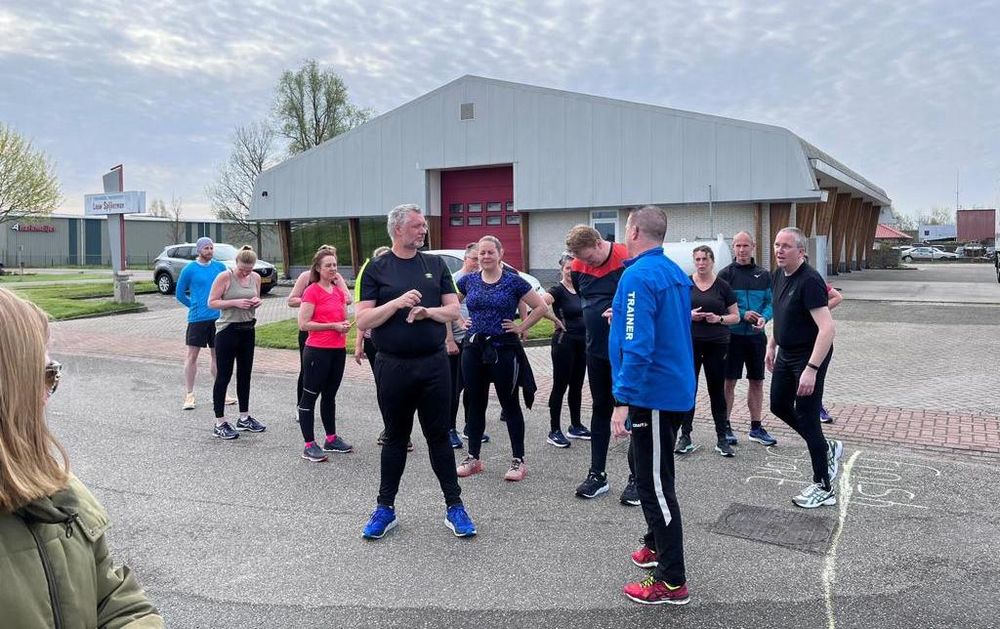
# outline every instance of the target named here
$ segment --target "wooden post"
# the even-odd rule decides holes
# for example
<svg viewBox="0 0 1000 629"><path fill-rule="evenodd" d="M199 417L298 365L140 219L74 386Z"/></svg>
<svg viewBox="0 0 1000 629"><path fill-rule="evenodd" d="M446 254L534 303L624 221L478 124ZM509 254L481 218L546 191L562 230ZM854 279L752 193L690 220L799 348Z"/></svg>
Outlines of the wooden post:
<svg viewBox="0 0 1000 629"><path fill-rule="evenodd" d="M845 271L849 273L854 270L858 229L858 226L861 221L861 213L862 197L853 197L848 210L848 215L844 233L845 241L845 249L844 253Z"/></svg>
<svg viewBox="0 0 1000 629"><path fill-rule="evenodd" d="M529 213L519 213L520 219L520 231L522 258L522 271L528 272L530 260L529 253L530 249L529 228L528 230L529 217Z"/></svg>
<svg viewBox="0 0 1000 629"><path fill-rule="evenodd" d="M363 261L363 257L361 249L360 234L360 218L349 218L349 236L351 260L351 264L354 275L356 277Z"/></svg>
<svg viewBox="0 0 1000 629"><path fill-rule="evenodd" d="M279 244L281 251L283 273L285 279L290 279L291 247L291 234L290 221L277 221Z"/></svg>
<svg viewBox="0 0 1000 629"><path fill-rule="evenodd" d="M789 223L791 211L791 203L770 203L770 242L773 243L777 234L782 228L789 227ZM771 268L776 268L776 260L774 256L773 247L770 254Z"/></svg>
<svg viewBox="0 0 1000 629"><path fill-rule="evenodd" d="M427 215L426 218L428 225L428 232L427 236L428 240L427 244L427 248L432 249L440 248L441 240L441 215Z"/></svg>
<svg viewBox="0 0 1000 629"><path fill-rule="evenodd" d="M755 252L755 258L758 264L762 264L764 255L763 253L764 249L763 236L763 228L762 221L763 219L762 204L758 202L754 204L754 230ZM766 243L767 249L770 250L772 243Z"/></svg>
<svg viewBox="0 0 1000 629"><path fill-rule="evenodd" d="M796 225L804 234L807 238L812 237L815 220L817 207L817 203L801 203L796 205Z"/></svg>
<svg viewBox="0 0 1000 629"><path fill-rule="evenodd" d="M845 237L845 231L849 216L849 210L851 197L851 193L839 193L837 196L837 202L833 213L830 230L830 244L832 268L829 273L834 276L840 272L840 266L843 256L842 255Z"/></svg>

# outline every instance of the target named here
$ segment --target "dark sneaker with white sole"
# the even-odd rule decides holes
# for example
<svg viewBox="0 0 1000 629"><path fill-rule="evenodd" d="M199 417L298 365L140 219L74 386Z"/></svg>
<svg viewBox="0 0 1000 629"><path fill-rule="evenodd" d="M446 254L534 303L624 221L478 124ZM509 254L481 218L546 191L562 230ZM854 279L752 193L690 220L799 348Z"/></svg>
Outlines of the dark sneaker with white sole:
<svg viewBox="0 0 1000 629"><path fill-rule="evenodd" d="M738 439L734 434L731 429L727 428L725 432L724 431L724 436L729 445L738 445Z"/></svg>
<svg viewBox="0 0 1000 629"><path fill-rule="evenodd" d="M463 442L454 428L449 431L449 436L450 444L453 449L463 449Z"/></svg>
<svg viewBox="0 0 1000 629"><path fill-rule="evenodd" d="M237 431L246 431L256 433L260 433L265 431L267 427L250 416L242 417L237 420L235 427Z"/></svg>
<svg viewBox="0 0 1000 629"><path fill-rule="evenodd" d="M325 440L321 450L326 452L339 453L349 453L353 451L353 446L345 441L338 435L334 435L333 441Z"/></svg>
<svg viewBox="0 0 1000 629"><path fill-rule="evenodd" d="M629 506L640 506L641 504L634 476L630 475L627 483L620 497L620 503Z"/></svg>
<svg viewBox="0 0 1000 629"><path fill-rule="evenodd" d="M239 433L234 430L228 422L224 422L220 425L215 426L213 432L213 436L224 440L230 440L239 438Z"/></svg>
<svg viewBox="0 0 1000 629"><path fill-rule="evenodd" d="M777 444L777 440L770 435L762 426L758 428L752 428L748 434L748 439L766 446L772 446Z"/></svg>
<svg viewBox="0 0 1000 629"><path fill-rule="evenodd" d="M558 448L566 448L570 447L570 443L560 430L549 432L547 439L547 443Z"/></svg>
<svg viewBox="0 0 1000 629"><path fill-rule="evenodd" d="M592 436L591 431L582 425L577 426L571 425L565 435L570 439L591 440Z"/></svg>
<svg viewBox="0 0 1000 629"><path fill-rule="evenodd" d="M575 492L577 496L582 498L591 499L609 491L609 486L606 473L596 473L591 471L583 483L579 485Z"/></svg>
<svg viewBox="0 0 1000 629"><path fill-rule="evenodd" d="M693 444L690 435L681 434L677 441L674 452L678 454L688 454L695 451L699 447Z"/></svg>
<svg viewBox="0 0 1000 629"><path fill-rule="evenodd" d="M304 448L301 457L306 460L313 462L323 462L328 460L327 454L314 442Z"/></svg>
<svg viewBox="0 0 1000 629"><path fill-rule="evenodd" d="M735 452L732 447L728 441L725 437L720 437L714 450L723 457L730 458L735 456Z"/></svg>

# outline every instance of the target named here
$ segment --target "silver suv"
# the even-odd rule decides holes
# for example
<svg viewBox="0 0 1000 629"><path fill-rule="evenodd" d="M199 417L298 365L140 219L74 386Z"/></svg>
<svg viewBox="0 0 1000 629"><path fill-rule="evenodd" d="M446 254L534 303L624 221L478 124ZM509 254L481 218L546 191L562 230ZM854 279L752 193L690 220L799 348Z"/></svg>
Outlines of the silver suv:
<svg viewBox="0 0 1000 629"><path fill-rule="evenodd" d="M183 244L168 245L154 261L154 280L160 293L166 295L174 292L179 275L183 268L196 259L197 255L194 243L181 243ZM253 270L261 277L261 295L267 294L278 283L277 271L273 264L258 259ZM230 244L220 243L215 243L214 250L214 258L220 261L228 268L235 268L235 258L238 250Z"/></svg>

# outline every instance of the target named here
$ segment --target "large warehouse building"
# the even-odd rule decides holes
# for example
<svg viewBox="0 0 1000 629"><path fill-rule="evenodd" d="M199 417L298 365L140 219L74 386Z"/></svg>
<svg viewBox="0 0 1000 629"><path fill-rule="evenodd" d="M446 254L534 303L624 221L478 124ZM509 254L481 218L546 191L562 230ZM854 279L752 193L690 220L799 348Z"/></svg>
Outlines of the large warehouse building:
<svg viewBox="0 0 1000 629"><path fill-rule="evenodd" d="M622 208L652 202L669 210L668 241L726 237L744 229L757 237L759 262L770 265L769 244L778 229L791 225L804 229L809 237L825 236L828 272L863 269L881 208L891 203L883 190L784 128L466 75L262 173L257 182L252 205L253 218L277 221L286 268L305 266L320 243L337 244L342 268L359 264L374 247L386 243L385 213L400 203L416 203L427 209L431 248L461 248L485 234L494 234L504 243L507 261L545 279L553 279L567 229L578 223L591 224L610 238L620 238L626 217Z"/></svg>

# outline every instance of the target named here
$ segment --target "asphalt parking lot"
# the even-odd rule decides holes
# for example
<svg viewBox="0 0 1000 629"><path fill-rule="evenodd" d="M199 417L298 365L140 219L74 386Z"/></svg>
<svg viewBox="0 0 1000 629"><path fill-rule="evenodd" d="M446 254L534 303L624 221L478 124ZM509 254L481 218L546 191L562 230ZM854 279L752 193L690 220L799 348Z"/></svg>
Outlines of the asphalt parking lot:
<svg viewBox="0 0 1000 629"><path fill-rule="evenodd" d="M566 451L544 445L547 422L544 400L527 414L527 480L513 485L500 479L510 454L503 425L492 419L488 427L495 440L484 447L485 474L462 481L463 497L481 532L474 540L455 539L443 524L444 506L419 436L396 503L402 524L381 542L366 542L359 537L377 492L379 451L374 442L380 427L365 366L346 379L338 399L340 431L357 451L318 465L300 460L292 375L262 368L255 377L251 409L269 431L230 442L212 440L207 368L199 377L197 410L180 412L180 355L159 352L160 337L174 339L179 312L164 297L160 309L136 315L53 325L54 352L66 366L62 385L50 404L51 426L69 450L73 469L101 499L115 520L109 539L116 556L134 569L172 627L291 627L309 625L356 627L624 627L679 623L692 627L995 627L1000 548L1000 478L996 460L849 438L839 489L840 505L804 513L789 501L807 482L808 464L802 444L785 435L771 450L741 440L736 459L722 459L706 447L678 462L678 492L684 520L686 561L693 602L684 608L641 608L620 595L620 586L645 574L627 561L644 527L640 511L617 504L626 469L624 441L613 445L609 465L613 492L589 502L572 494L586 471L590 447L578 442ZM905 399L922 408L939 408L960 397L969 408L996 408L995 371L962 380L962 370L947 368L920 381L925 391L912 392L915 376L890 378L854 365L867 352L914 350L907 345L874 345L882 338L958 330L964 338L945 337L935 348L939 351L993 343L1000 335L987 307L969 308L966 322L954 324L955 305L916 303L930 321L906 322L890 316L899 305L852 299L852 283L833 281L849 298L838 311L838 369L830 390L835 409L856 399L872 405ZM111 328L122 341L112 353L70 342ZM706 444L712 432L707 423L696 423L695 438ZM804 540L793 533L807 529L816 533ZM267 298L280 316L281 298ZM788 518L809 517L786 530Z"/></svg>

